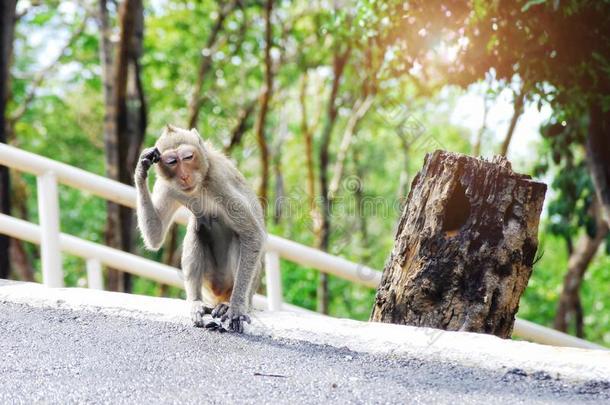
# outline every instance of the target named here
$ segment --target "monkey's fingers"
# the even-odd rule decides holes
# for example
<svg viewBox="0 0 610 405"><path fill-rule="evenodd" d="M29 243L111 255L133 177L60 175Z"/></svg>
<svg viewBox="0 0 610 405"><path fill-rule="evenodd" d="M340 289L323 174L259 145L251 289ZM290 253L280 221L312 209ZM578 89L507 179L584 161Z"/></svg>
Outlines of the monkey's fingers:
<svg viewBox="0 0 610 405"><path fill-rule="evenodd" d="M216 321L209 321L204 327L209 330L212 331L217 331L220 333L224 333L228 331L226 330L222 324Z"/></svg>
<svg viewBox="0 0 610 405"><path fill-rule="evenodd" d="M142 159L141 158L140 163L143 169L144 173L148 171L148 170L152 164L152 162L148 159Z"/></svg>
<svg viewBox="0 0 610 405"><path fill-rule="evenodd" d="M204 315L211 313L211 308L207 307L200 302L193 302L191 309L191 318L194 326L199 327L205 327Z"/></svg>
<svg viewBox="0 0 610 405"><path fill-rule="evenodd" d="M211 321L206 324L205 324L204 328L211 330L217 330L222 328L222 325L219 323L215 321Z"/></svg>
<svg viewBox="0 0 610 405"><path fill-rule="evenodd" d="M232 318L229 324L229 329L232 331L239 333L243 333L244 329L244 322L251 323L251 318L247 315L241 315Z"/></svg>
<svg viewBox="0 0 610 405"><path fill-rule="evenodd" d="M193 325L196 327L204 327L205 325L202 314L198 313L197 313L192 316Z"/></svg>
<svg viewBox="0 0 610 405"><path fill-rule="evenodd" d="M224 318L220 321L223 321L227 319L224 317L227 312L229 308L228 304L220 303L212 310L211 314L213 318Z"/></svg>
<svg viewBox="0 0 610 405"><path fill-rule="evenodd" d="M156 163L160 161L161 154L159 150L155 147L153 151L152 160L153 163Z"/></svg>
<svg viewBox="0 0 610 405"><path fill-rule="evenodd" d="M160 151L155 147L147 149L142 153L141 158L141 159L143 163L146 159L147 160L152 164L157 163L160 159L160 155L161 157Z"/></svg>

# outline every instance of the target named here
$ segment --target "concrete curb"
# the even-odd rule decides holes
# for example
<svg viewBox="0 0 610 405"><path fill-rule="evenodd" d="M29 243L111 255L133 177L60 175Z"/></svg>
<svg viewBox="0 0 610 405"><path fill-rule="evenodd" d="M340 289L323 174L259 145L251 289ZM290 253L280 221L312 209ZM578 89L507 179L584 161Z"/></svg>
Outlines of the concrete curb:
<svg viewBox="0 0 610 405"><path fill-rule="evenodd" d="M518 368L528 372L543 371L552 376L574 381L595 380L610 380L610 351L590 350L547 346L525 342L505 340L493 336L461 332L448 332L435 329L376 323L370 323L303 313L255 311L252 315L253 323L246 328L246 333L280 339L291 339L349 349L353 351L392 356L407 356L444 362L456 362L463 365L493 370ZM19 283L0 280L0 302L18 303L41 307L66 308L108 313L114 315L189 324L187 303L182 300L134 295L87 289L71 288L52 289L36 283Z"/></svg>

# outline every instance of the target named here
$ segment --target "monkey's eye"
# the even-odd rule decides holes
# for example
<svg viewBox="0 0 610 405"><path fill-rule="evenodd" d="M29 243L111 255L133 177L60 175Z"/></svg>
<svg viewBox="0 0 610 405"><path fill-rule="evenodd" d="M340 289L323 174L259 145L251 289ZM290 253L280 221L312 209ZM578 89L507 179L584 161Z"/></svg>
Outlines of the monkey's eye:
<svg viewBox="0 0 610 405"><path fill-rule="evenodd" d="M169 165L175 165L177 163L177 159L175 158L168 158L170 159L166 159L165 163Z"/></svg>
<svg viewBox="0 0 610 405"><path fill-rule="evenodd" d="M190 154L185 156L181 159L187 161L189 160L192 160L193 156L193 154Z"/></svg>

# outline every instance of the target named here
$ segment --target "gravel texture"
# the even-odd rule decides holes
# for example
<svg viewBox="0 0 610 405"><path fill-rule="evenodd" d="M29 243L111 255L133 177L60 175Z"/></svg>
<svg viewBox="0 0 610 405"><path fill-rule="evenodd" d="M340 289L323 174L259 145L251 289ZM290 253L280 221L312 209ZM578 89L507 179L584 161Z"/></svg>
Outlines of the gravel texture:
<svg viewBox="0 0 610 405"><path fill-rule="evenodd" d="M482 403L582 403L610 403L610 381L594 381L573 383L553 378L544 372L527 373L519 369L501 369L494 372L409 357L372 355L300 342L208 331L186 325L111 315L102 312L32 307L0 301L0 403L253 403Z"/></svg>

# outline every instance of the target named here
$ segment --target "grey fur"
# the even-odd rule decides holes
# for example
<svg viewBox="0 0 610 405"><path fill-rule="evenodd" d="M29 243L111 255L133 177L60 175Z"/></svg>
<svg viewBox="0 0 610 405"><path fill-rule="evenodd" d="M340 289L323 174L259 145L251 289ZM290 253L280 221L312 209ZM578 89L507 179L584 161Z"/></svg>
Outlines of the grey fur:
<svg viewBox="0 0 610 405"><path fill-rule="evenodd" d="M153 161L154 147L143 151L135 173L135 183L137 190L137 213L138 225L146 247L151 250L158 250L162 245L175 213L180 206L185 206L191 213L183 245L182 264L187 300L191 302L191 315L195 326L203 326L203 315L210 312L213 305L221 308L215 313L224 312L222 296L225 289L230 292L230 299L222 320L229 319L230 328L237 331L243 330L242 320L246 320L260 275L263 251L266 236L263 213L259 200L242 175L227 157L214 149L211 144L202 140L197 131L167 126L155 146L160 153L186 145L195 146L200 154L201 167L198 173L192 173L195 179L196 189L190 193L185 193L156 166L157 177L151 195L148 187L147 172Z"/></svg>

